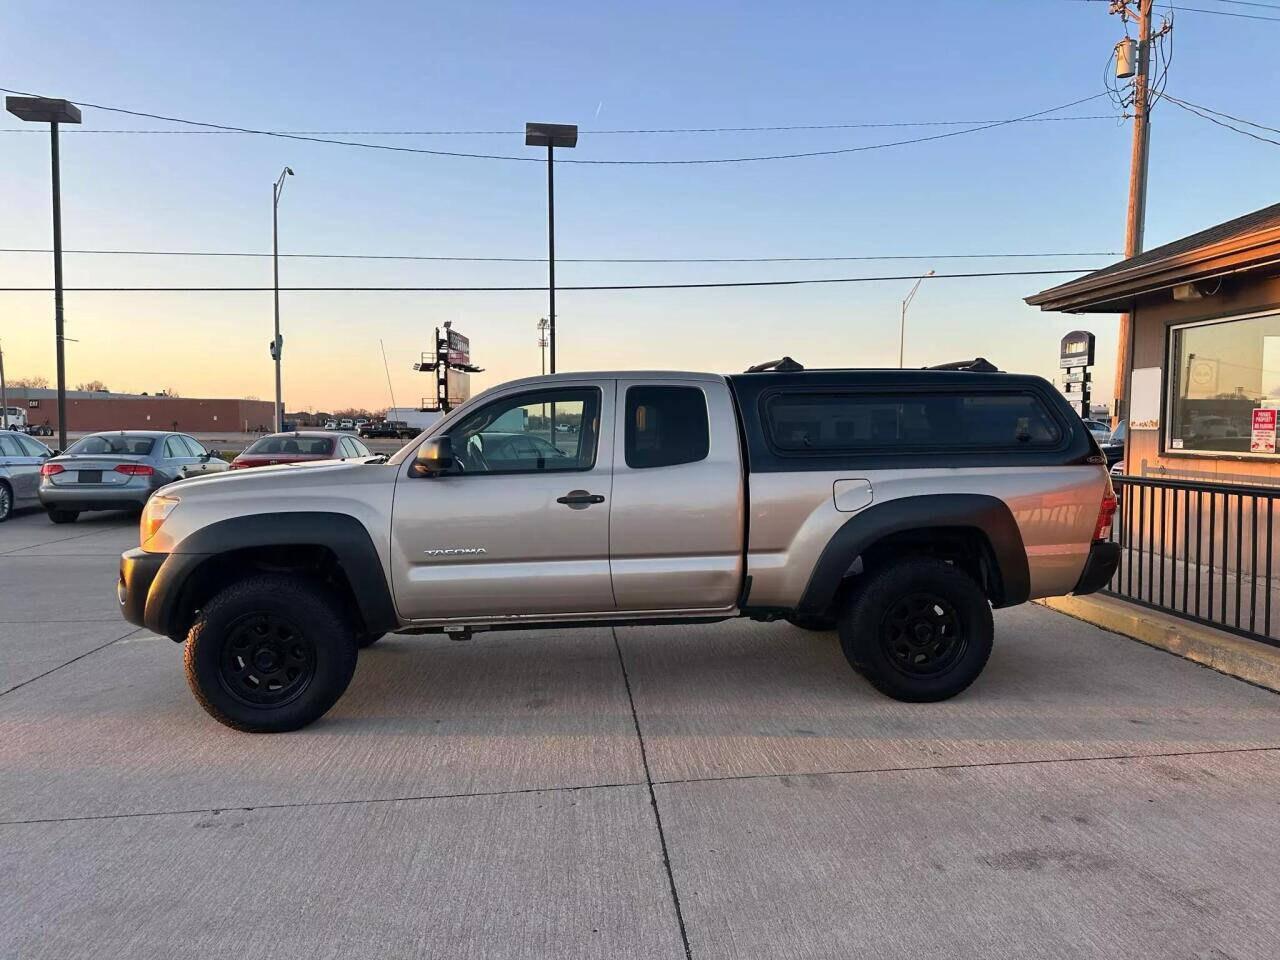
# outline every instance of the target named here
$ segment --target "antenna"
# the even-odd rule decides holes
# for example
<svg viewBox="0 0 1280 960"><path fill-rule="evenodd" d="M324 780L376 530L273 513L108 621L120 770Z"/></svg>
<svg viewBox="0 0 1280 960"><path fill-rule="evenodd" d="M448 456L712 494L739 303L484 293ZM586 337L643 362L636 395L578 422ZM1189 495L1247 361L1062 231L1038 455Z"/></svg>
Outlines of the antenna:
<svg viewBox="0 0 1280 960"><path fill-rule="evenodd" d="M394 411L396 404L385 351L385 346L381 337L379 339L380 347L384 363L384 370L386 375L391 402L391 407Z"/></svg>

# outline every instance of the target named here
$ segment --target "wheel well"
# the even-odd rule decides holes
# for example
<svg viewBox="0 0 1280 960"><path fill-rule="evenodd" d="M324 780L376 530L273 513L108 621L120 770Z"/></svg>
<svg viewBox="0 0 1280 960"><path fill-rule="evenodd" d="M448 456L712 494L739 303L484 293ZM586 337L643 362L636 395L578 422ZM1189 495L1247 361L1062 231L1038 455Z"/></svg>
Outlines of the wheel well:
<svg viewBox="0 0 1280 960"><path fill-rule="evenodd" d="M982 589L994 606L1000 606L1004 599L1004 589L995 552L987 535L980 528L960 526L920 528L898 531L881 538L862 551L846 572L837 595L837 610L839 598L856 585L862 575L909 556L924 556L939 559L952 564L966 572Z"/></svg>
<svg viewBox="0 0 1280 960"><path fill-rule="evenodd" d="M330 589L350 618L357 631L364 630L364 623L356 596L345 571L332 550L324 545L284 545L251 547L212 556L197 567L184 582L173 612L170 636L179 641L183 640L200 609L211 599L233 583L258 573L280 573L293 574L323 585Z"/></svg>

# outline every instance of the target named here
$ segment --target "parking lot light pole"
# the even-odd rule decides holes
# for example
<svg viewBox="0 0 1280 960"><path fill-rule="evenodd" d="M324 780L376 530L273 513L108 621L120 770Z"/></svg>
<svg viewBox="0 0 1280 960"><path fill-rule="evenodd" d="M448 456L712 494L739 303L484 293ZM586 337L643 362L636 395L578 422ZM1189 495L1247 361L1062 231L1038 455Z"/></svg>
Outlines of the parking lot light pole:
<svg viewBox="0 0 1280 960"><path fill-rule="evenodd" d="M936 271L930 270L918 279L908 295L901 303L900 330L899 369L904 368L905 324L907 311L924 279L933 276Z"/></svg>
<svg viewBox="0 0 1280 960"><path fill-rule="evenodd" d="M555 294L554 198L554 147L576 148L578 133L577 125L534 123L526 123L526 146L547 146L548 245L549 297L548 334L550 361L550 373L554 374L556 370Z"/></svg>
<svg viewBox="0 0 1280 960"><path fill-rule="evenodd" d="M59 123L81 123L80 109L66 100L39 97L7 96L6 110L26 122L49 122L51 138L53 233L55 306L57 405L59 428L59 449L65 450L67 446L66 428L64 329L60 189Z"/></svg>
<svg viewBox="0 0 1280 960"><path fill-rule="evenodd" d="M282 338L280 332L278 248L278 205L286 177L295 175L290 167L285 166L273 186L273 285L274 307L274 336L271 346L271 354L274 360L275 374L274 432L280 433L283 428L283 417L281 373Z"/></svg>

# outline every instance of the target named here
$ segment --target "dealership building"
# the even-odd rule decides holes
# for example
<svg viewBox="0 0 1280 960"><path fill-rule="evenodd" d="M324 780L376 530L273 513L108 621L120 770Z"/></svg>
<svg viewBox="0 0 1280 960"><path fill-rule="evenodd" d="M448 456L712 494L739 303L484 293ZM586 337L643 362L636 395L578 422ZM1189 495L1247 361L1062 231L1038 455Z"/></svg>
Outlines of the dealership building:
<svg viewBox="0 0 1280 960"><path fill-rule="evenodd" d="M66 395L67 430L73 432L130 429L180 430L186 432L250 432L260 429L270 430L273 423L273 405L270 401L224 398L192 398L155 395L67 390ZM59 425L57 391L49 388L10 387L7 391L8 405L25 411L29 424L50 426L56 431Z"/></svg>

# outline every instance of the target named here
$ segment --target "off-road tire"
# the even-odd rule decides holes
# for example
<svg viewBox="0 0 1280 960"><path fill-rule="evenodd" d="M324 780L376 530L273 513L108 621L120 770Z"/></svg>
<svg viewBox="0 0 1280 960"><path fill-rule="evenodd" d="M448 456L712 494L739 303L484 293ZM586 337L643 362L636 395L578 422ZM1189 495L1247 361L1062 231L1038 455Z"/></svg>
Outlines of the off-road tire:
<svg viewBox="0 0 1280 960"><path fill-rule="evenodd" d="M932 702L948 699L962 692L980 675L991 653L994 631L990 605L980 586L961 569L934 558L916 557L902 560L866 576L866 580L850 593L839 626L841 646L849 663L885 695L905 702Z"/></svg>
<svg viewBox="0 0 1280 960"><path fill-rule="evenodd" d="M281 732L299 729L324 715L346 690L356 666L358 639L345 613L324 590L305 578L285 575L261 575L233 583L204 605L186 637L184 663L189 686L203 709L222 724L245 732Z"/></svg>
<svg viewBox="0 0 1280 960"><path fill-rule="evenodd" d="M376 643L386 635L385 633L379 633L375 634L363 634L358 636L357 644L360 649L364 649L369 647Z"/></svg>
<svg viewBox="0 0 1280 960"><path fill-rule="evenodd" d="M47 513L50 520L56 524L67 524L75 522L79 515L79 511L48 508Z"/></svg>

